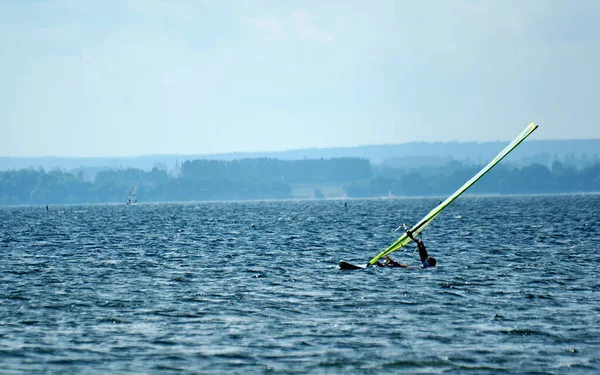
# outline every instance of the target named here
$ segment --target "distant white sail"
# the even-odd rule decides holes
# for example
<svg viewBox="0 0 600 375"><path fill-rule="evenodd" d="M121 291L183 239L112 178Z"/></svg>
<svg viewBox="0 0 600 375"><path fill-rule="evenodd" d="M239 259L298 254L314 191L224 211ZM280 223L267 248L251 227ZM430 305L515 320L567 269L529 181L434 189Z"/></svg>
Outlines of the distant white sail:
<svg viewBox="0 0 600 375"><path fill-rule="evenodd" d="M131 205L137 203L137 186L134 186L129 192L126 199L126 203L127 205Z"/></svg>

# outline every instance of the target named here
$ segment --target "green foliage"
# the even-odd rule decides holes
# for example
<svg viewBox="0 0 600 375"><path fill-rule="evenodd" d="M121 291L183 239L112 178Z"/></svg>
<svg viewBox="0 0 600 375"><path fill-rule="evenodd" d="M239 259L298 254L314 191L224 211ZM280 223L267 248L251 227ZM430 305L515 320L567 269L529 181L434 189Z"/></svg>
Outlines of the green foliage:
<svg viewBox="0 0 600 375"><path fill-rule="evenodd" d="M197 160L184 162L182 166L182 173L185 178L200 181L223 178L233 181L247 181L251 180L268 181L282 181L288 183L324 182L348 182L358 179L371 177L372 169L368 160L359 158L312 159L296 160L283 160L264 158L254 158L229 161L211 160Z"/></svg>
<svg viewBox="0 0 600 375"><path fill-rule="evenodd" d="M80 171L73 174L60 171L50 171L27 169L0 172L0 205L33 204L31 205L124 202L128 192L134 186L138 187L139 202L160 201L273 199L293 198L291 185L311 186L307 197L322 198L328 196L320 189L324 186L344 184L344 193L349 197L413 196L446 195L453 192L481 168L453 162L446 169L438 167L416 171L405 170L394 175L391 169L380 170L375 174L367 160L358 158L316 159L289 161L263 158L228 161L200 160L184 162L180 177L170 177L165 170L157 168L147 171L132 168L99 172L94 181L85 181ZM600 161L581 169L557 161L549 168L540 164L533 164L520 168L512 168L499 164L470 189L470 193L489 194L559 193L600 191Z"/></svg>
<svg viewBox="0 0 600 375"><path fill-rule="evenodd" d="M99 171L93 182L86 182L80 169L74 174L57 171L46 172L42 170L26 169L15 171L0 172L0 205L124 202L128 191L134 186L138 187L139 201L181 201L204 200L283 199L292 197L291 183L297 181L347 182L359 178L365 178L371 176L371 168L367 159L351 158L287 161L263 158L228 161L202 160L186 161L182 166L182 173L180 177L169 177L166 171L155 167L150 172L132 168L117 170Z"/></svg>
<svg viewBox="0 0 600 375"><path fill-rule="evenodd" d="M551 169L540 164L533 164L520 168L509 168L501 165L497 166L481 178L473 187L468 192L482 194L533 194L556 193L591 192L600 192L600 162L578 170L572 166L565 166L556 161ZM452 193L478 172L482 166L463 166L458 168L453 164L446 174L432 174L429 170L422 173L412 172L405 172L396 177L389 177L389 170L384 171L385 175L380 175L369 179L350 182L344 186L345 193L350 197L379 197L387 195L388 190L397 196L417 196L448 195Z"/></svg>

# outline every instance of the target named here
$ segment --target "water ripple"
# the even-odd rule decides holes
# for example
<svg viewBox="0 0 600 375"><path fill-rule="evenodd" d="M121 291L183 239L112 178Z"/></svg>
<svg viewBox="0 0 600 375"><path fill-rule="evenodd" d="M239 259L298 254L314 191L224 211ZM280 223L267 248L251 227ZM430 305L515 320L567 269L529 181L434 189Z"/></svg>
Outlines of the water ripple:
<svg viewBox="0 0 600 375"><path fill-rule="evenodd" d="M402 223L414 223L435 206L439 198L367 200L335 201L231 202L176 204L64 206L51 207L47 217L44 207L0 207L0 371L20 373L244 373L479 373L587 373L600 371L600 280L597 265L600 259L600 195L563 195L519 197L465 197L458 200L424 232L424 240L440 266L429 270L372 268L351 272L338 270L335 265L342 259L362 264L397 238L393 230ZM393 253L402 262L419 265L413 247Z"/></svg>

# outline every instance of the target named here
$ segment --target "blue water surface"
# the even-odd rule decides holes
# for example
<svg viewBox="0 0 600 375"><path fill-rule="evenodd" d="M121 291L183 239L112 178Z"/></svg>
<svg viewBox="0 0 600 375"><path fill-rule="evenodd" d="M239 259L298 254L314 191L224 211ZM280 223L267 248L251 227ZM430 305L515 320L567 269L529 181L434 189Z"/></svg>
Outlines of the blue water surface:
<svg viewBox="0 0 600 375"><path fill-rule="evenodd" d="M354 272L336 269L339 259L363 265L400 235L393 230L403 223L413 225L441 200L434 198L162 204L65 206L0 208L0 373L122 373L281 374L478 373L586 374L600 371L600 194L506 197L461 197L443 212L423 234L429 253L438 259L438 267L422 271L413 244L393 254L395 259L418 267L410 269L371 268Z"/></svg>

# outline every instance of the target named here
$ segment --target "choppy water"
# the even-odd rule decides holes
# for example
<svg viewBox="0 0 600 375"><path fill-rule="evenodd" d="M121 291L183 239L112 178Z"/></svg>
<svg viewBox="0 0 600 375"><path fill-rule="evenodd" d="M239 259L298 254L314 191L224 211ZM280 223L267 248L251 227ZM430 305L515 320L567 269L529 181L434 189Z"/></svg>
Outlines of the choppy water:
<svg viewBox="0 0 600 375"><path fill-rule="evenodd" d="M313 201L214 203L71 206L39 207L0 208L0 373L246 373L486 373L587 373L600 371L600 195L520 197L462 197L450 206L425 232L424 241L440 265L435 269L374 269L340 272L335 265L341 259L363 264L397 237L392 230L402 223L414 224L434 206L440 199L398 199L345 201ZM418 254L407 251L394 253L396 259L418 265Z"/></svg>

